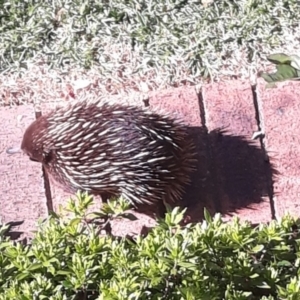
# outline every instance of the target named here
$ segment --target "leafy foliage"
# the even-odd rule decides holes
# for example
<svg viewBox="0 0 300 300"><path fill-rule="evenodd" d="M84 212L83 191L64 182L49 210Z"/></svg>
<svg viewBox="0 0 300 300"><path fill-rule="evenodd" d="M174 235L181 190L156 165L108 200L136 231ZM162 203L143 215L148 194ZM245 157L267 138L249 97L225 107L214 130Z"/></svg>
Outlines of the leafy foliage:
<svg viewBox="0 0 300 300"><path fill-rule="evenodd" d="M279 221L253 228L249 223L242 223L236 218L229 224L224 223L218 214L213 218L206 212L206 220L199 224L190 224L185 227L179 225L185 213L177 208L169 212L164 219L159 219L156 227L144 238L139 236L131 239L99 234L99 224L86 222L87 210L93 202L90 196L77 194L77 199L70 202L67 208L74 213L69 219L63 218L59 214L54 214L40 224L31 245L10 242L1 231L0 242L0 299L126 299L299 299L300 295L299 260L300 256L299 245L299 221L287 216ZM106 219L125 214L128 207L124 199L110 203L96 216Z"/></svg>
<svg viewBox="0 0 300 300"><path fill-rule="evenodd" d="M261 76L269 83L273 83L286 80L292 80L299 79L300 77L300 57L296 55L288 55L281 53L277 53L279 54L274 54L269 56L268 59L270 61L276 65L276 72L271 74L267 73L262 73Z"/></svg>

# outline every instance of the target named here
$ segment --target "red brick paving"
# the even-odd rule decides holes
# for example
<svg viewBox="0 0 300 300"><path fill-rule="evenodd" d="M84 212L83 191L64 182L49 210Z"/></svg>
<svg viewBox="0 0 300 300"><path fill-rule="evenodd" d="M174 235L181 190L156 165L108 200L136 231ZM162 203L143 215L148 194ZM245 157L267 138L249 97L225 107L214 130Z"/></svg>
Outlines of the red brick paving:
<svg viewBox="0 0 300 300"><path fill-rule="evenodd" d="M215 196L218 203L218 211L226 214L234 212L242 219L248 219L255 223L270 221L271 216L269 200L267 193L267 187L263 183L265 182L264 159L259 140L251 140L253 133L258 130L258 126L252 91L250 83L246 82L233 81L229 83L215 83L209 84L203 87L203 97L206 120L206 125L210 134L212 152L215 172L216 192ZM220 136L212 131L223 127L226 131ZM249 210L244 208L249 206Z"/></svg>
<svg viewBox="0 0 300 300"><path fill-rule="evenodd" d="M300 202L300 139L299 135L300 131L300 86L298 82L286 82L277 84L277 88L265 88L265 83L260 80L258 84L258 97L262 104L265 132L265 142L266 148L276 169L280 173L277 177L274 183L274 199L277 218L288 212L296 216L300 216L300 210L299 206Z"/></svg>
<svg viewBox="0 0 300 300"><path fill-rule="evenodd" d="M46 200L43 185L41 167L35 163L28 160L28 157L20 153L12 155L6 154L6 149L10 147L19 147L24 130L34 119L34 111L32 106L19 106L11 108L0 108L1 119L0 144L0 186L1 190L0 209L0 217L3 223L14 222L25 222L21 225L13 228L14 232L25 231L27 236L30 235L30 231L34 229L38 218L45 218L47 214Z"/></svg>
<svg viewBox="0 0 300 300"><path fill-rule="evenodd" d="M159 92L151 92L149 95L149 101L150 107L162 109L164 111L169 112L176 117L178 117L188 126L201 126L201 121L200 112L197 93L194 87L178 87L180 88L166 90Z"/></svg>
<svg viewBox="0 0 300 300"><path fill-rule="evenodd" d="M193 221L201 220L203 213L203 207L207 207L212 213L219 212L227 219L234 214L255 223L270 221L272 216L270 202L272 195L269 183L272 181L270 165L265 160L264 153L259 140L251 141L252 134L258 130L258 121L250 84L246 82L233 81L224 83L216 83L203 86L198 96L194 87L185 87L149 94L149 106L161 108L165 111L169 111L182 119L189 128L190 134L194 137L198 152L199 163L197 172L193 175L193 181L184 198L184 202L188 209L188 213ZM265 83L259 80L258 89L258 105L261 124L265 130L266 136L264 143L273 164L280 173L274 178L275 206L277 217L288 211L297 216L300 191L300 154L298 136L300 106L298 100L300 94L299 83L280 83L276 89L264 89ZM27 233L35 228L35 222L47 214L45 194L40 165L30 161L23 154L7 155L5 151L8 147L19 144L26 126L34 119L33 107L28 106L21 106L10 109L2 108L0 112L2 117L0 159L1 157L0 176L1 187L0 215L4 222L25 220L16 230ZM114 225L114 234L138 233L143 225L150 226L154 224L153 220L147 216L136 213L138 220L134 222L126 221L116 221ZM69 195L51 185L54 208L56 211L59 204L64 204ZM23 125L18 124L17 117L20 113L27 115ZM47 111L54 104L43 105L43 112ZM219 127L226 130L220 132Z"/></svg>
<svg viewBox="0 0 300 300"><path fill-rule="evenodd" d="M190 134L194 138L197 149L199 163L197 167L197 171L193 176L191 185L185 195L183 201L185 206L188 208L187 213L192 221L200 221L203 217L204 206L213 214L216 210L212 201L210 180L209 175L209 165L207 141L205 132L200 128L202 123L201 113L198 96L195 88L180 87L180 88L167 90L150 94L149 105L154 108L158 107L176 117L179 117L189 129Z"/></svg>

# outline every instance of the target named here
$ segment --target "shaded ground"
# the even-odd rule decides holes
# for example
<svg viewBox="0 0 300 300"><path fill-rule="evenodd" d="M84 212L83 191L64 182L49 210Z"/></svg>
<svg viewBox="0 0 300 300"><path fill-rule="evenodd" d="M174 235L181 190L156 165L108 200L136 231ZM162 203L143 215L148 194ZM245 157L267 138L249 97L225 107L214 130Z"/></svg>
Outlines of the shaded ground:
<svg viewBox="0 0 300 300"><path fill-rule="evenodd" d="M221 83L208 84L198 88L187 86L148 94L148 105L172 112L178 117L182 118L197 143L198 151L198 169L193 177L193 181L184 198L184 205L188 207L187 213L191 221L202 220L204 206L212 213L219 212L228 220L233 214L255 223L265 222L279 217L288 212L297 216L300 191L300 150L298 136L300 125L299 115L300 107L297 100L300 93L300 84L295 82L283 83L272 89L265 89L265 83L260 80L256 86L251 86L249 82L232 81ZM2 125L0 132L1 136L0 167L0 188L2 197L0 201L0 216L4 223L25 221L13 229L19 234L23 232L28 236L34 228L37 220L47 215L47 201L53 203L54 210L58 210L58 205L64 203L68 196L57 187L52 186L47 200L41 166L28 160L26 156L19 154L12 156L7 155L6 149L20 143L25 128L35 117L34 105L21 105L13 108L1 108ZM143 225L150 226L155 222L148 216L137 213L138 221L116 221L112 230L119 234L138 233ZM43 113L58 103L43 101L41 107ZM145 105L141 98L127 100L138 105ZM264 133L254 140L250 139L257 130ZM72 93L70 99L77 94Z"/></svg>

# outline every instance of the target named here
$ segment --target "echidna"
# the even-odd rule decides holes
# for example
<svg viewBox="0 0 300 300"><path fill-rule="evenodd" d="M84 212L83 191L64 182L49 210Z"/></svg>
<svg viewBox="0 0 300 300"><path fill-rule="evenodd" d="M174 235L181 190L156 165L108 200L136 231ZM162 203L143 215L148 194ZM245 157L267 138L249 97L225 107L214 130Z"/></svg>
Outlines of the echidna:
<svg viewBox="0 0 300 300"><path fill-rule="evenodd" d="M58 108L34 121L24 133L21 149L34 161L42 163L48 173L56 181L65 187L69 192L86 191L91 194L116 196L121 195L133 205L146 204L153 204L180 200L185 186L189 183L190 176L194 163L194 148L193 143L187 134L185 127L179 122L169 116L157 113L149 109L97 101L92 102L82 101L64 107Z"/></svg>

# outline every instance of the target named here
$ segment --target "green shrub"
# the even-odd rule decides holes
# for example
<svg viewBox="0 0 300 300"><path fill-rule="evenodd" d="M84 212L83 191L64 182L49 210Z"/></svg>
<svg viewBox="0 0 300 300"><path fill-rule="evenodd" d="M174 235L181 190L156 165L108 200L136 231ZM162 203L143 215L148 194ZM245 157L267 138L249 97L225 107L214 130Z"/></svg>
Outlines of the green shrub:
<svg viewBox="0 0 300 300"><path fill-rule="evenodd" d="M122 199L106 204L97 216L101 225L86 221L86 210L92 204L92 198L78 193L76 201L71 200L67 208L74 212L71 217L63 217L58 214L53 214L39 225L34 237L28 246L19 242L15 243L4 237L5 227L1 228L0 236L0 300L11 299L135 299L300 299L299 256L299 234L298 229L300 222L288 216L279 221L253 228L248 222L242 223L236 218L228 225L217 215L213 218L206 212L204 222L197 224L190 224L184 227L180 226L184 213L177 208L167 214L164 220L160 219L156 227L144 238L139 236L133 239L116 237L109 234L102 235L98 232L115 217L133 217L127 212L128 204Z"/></svg>

